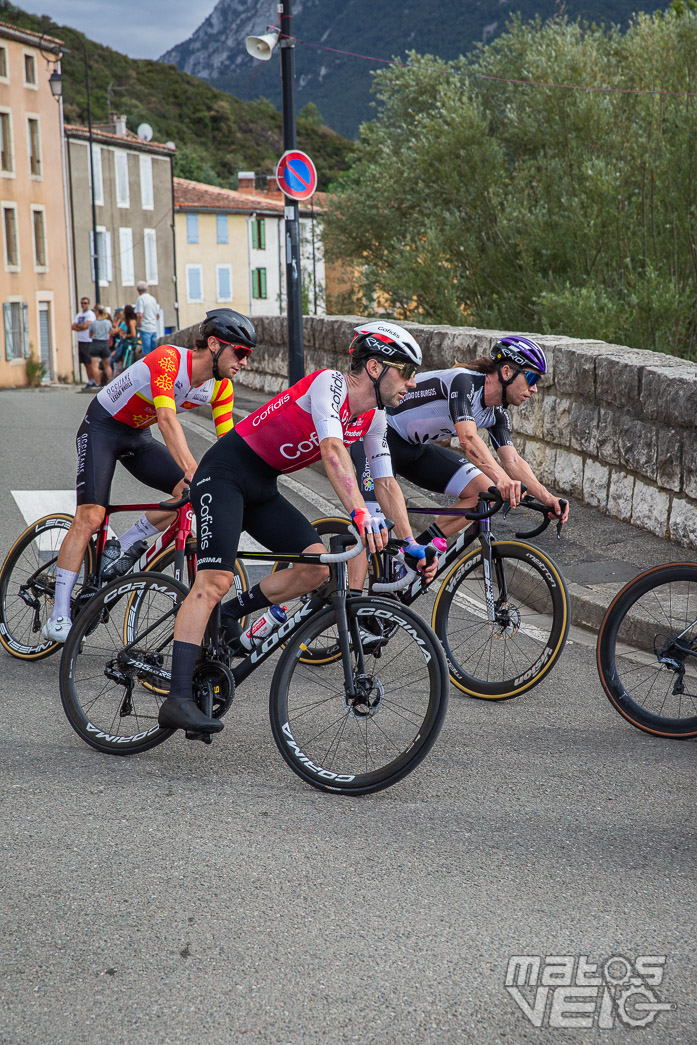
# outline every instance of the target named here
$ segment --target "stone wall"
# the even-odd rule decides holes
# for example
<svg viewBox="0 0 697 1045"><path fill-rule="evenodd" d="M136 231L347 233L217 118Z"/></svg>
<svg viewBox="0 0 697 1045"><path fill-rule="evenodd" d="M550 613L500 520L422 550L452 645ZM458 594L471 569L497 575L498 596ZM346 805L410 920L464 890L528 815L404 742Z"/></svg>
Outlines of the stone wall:
<svg viewBox="0 0 697 1045"><path fill-rule="evenodd" d="M540 392L519 409L510 410L516 446L542 481L560 494L580 499L616 517L687 546L697 547L697 366L670 355L612 345L602 342L533 334L548 355L550 375L542 382ZM459 327L406 325L422 346L425 369L442 368L486 354L502 332ZM287 386L287 322L285 317L254 317L260 340L251 365L239 374L236 382L272 394ZM358 317L313 317L304 319L306 373L326 365L347 369L347 351ZM172 338L178 344L193 347L192 327Z"/></svg>

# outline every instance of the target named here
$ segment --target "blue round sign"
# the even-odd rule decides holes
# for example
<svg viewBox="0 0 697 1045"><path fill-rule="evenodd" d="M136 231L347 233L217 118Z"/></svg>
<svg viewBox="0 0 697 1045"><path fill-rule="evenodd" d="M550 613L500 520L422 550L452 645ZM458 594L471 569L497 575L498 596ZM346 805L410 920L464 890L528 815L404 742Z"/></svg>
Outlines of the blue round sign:
<svg viewBox="0 0 697 1045"><path fill-rule="evenodd" d="M314 164L308 155L298 150L289 150L283 154L276 168L276 180L281 191L288 197L298 200L305 200L310 198L316 190L317 184L317 174Z"/></svg>

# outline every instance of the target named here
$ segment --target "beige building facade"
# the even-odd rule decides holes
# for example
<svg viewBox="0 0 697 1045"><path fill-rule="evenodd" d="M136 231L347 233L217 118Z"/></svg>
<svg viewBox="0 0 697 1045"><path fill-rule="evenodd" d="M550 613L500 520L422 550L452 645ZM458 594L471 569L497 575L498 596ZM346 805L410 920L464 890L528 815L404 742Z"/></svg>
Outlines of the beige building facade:
<svg viewBox="0 0 697 1045"><path fill-rule="evenodd" d="M67 187L64 172L60 108L49 88L49 76L60 54L61 42L0 22L0 308L0 387L19 387L27 384L27 361L31 356L45 364L45 380L73 380L71 296L68 231L66 217Z"/></svg>
<svg viewBox="0 0 697 1045"><path fill-rule="evenodd" d="M174 147L142 140L127 130L125 117L114 116L108 125L93 127L92 144L100 303L112 309L137 302L137 282L145 281L160 304L162 332L177 327L173 224L172 160ZM74 264L77 300L85 296L95 303L94 242L91 203L91 177L88 127L66 125Z"/></svg>

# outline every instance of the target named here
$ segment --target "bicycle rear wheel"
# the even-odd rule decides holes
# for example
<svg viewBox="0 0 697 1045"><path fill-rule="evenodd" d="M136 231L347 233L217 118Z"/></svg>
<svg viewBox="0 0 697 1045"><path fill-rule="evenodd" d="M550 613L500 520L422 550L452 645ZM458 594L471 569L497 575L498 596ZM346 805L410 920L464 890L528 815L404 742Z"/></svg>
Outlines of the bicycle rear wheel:
<svg viewBox="0 0 697 1045"><path fill-rule="evenodd" d="M56 652L61 644L42 638L41 629L53 613L57 559L60 548L74 517L63 513L55 513L37 520L18 537L10 550L0 571L0 644L14 657L26 660L39 660ZM94 543L90 541L72 598L74 614L80 594L95 566Z"/></svg>
<svg viewBox="0 0 697 1045"><path fill-rule="evenodd" d="M174 571L175 551L174 546L170 545L153 558L146 568L146 572L155 572L173 576ZM242 561L238 559L234 562L233 573L235 590L239 592L248 590L249 584L248 574ZM196 538L191 537L186 541L185 556L190 561L197 555L197 545Z"/></svg>
<svg viewBox="0 0 697 1045"><path fill-rule="evenodd" d="M672 739L689 739L697 736L697 563L675 563L649 569L630 582L617 594L607 610L599 631L597 647L597 664L600 680L611 703L620 714L635 727L649 734Z"/></svg>
<svg viewBox="0 0 697 1045"><path fill-rule="evenodd" d="M64 647L60 669L60 692L64 709L70 723L81 738L100 751L127 756L148 749L167 739L173 731L160 728L157 720L160 706L169 689L174 622L176 611L188 592L184 585L161 574L143 572L125 576L104 587L93 597L73 624Z"/></svg>
<svg viewBox="0 0 697 1045"><path fill-rule="evenodd" d="M354 795L374 792L393 785L418 766L433 745L445 718L448 696L448 673L442 649L431 629L409 609L378 598L351 598L346 602L351 638L351 663L356 696L346 697L342 659L319 665L303 662L301 655L308 646L337 646L338 630L333 606L314 615L288 642L275 671L270 694L270 718L274 739L285 761L301 779L319 789ZM359 655L359 625L364 617L382 622L385 638L379 647Z"/></svg>
<svg viewBox="0 0 697 1045"><path fill-rule="evenodd" d="M494 541L492 545L494 620L490 621L487 609L485 581L481 548L476 548L453 564L437 594L432 617L433 628L443 644L453 685L468 695L479 699L496 700L510 699L532 688L548 674L561 655L569 629L569 598L563 578L552 559L534 546L518 541Z"/></svg>

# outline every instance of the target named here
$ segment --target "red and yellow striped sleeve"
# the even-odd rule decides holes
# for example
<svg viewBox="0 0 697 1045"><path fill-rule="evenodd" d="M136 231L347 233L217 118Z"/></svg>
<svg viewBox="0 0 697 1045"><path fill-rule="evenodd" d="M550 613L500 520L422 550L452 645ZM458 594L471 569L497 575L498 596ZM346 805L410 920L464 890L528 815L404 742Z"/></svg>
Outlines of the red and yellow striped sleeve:
<svg viewBox="0 0 697 1045"><path fill-rule="evenodd" d="M214 391L211 403L213 417L218 439L234 427L233 415L234 393L232 382L226 378L215 383Z"/></svg>
<svg viewBox="0 0 697 1045"><path fill-rule="evenodd" d="M176 410L174 395L174 384L179 368L179 358L175 350L167 346L163 346L146 356L144 361L151 373L151 381L152 401L155 408L169 408Z"/></svg>

